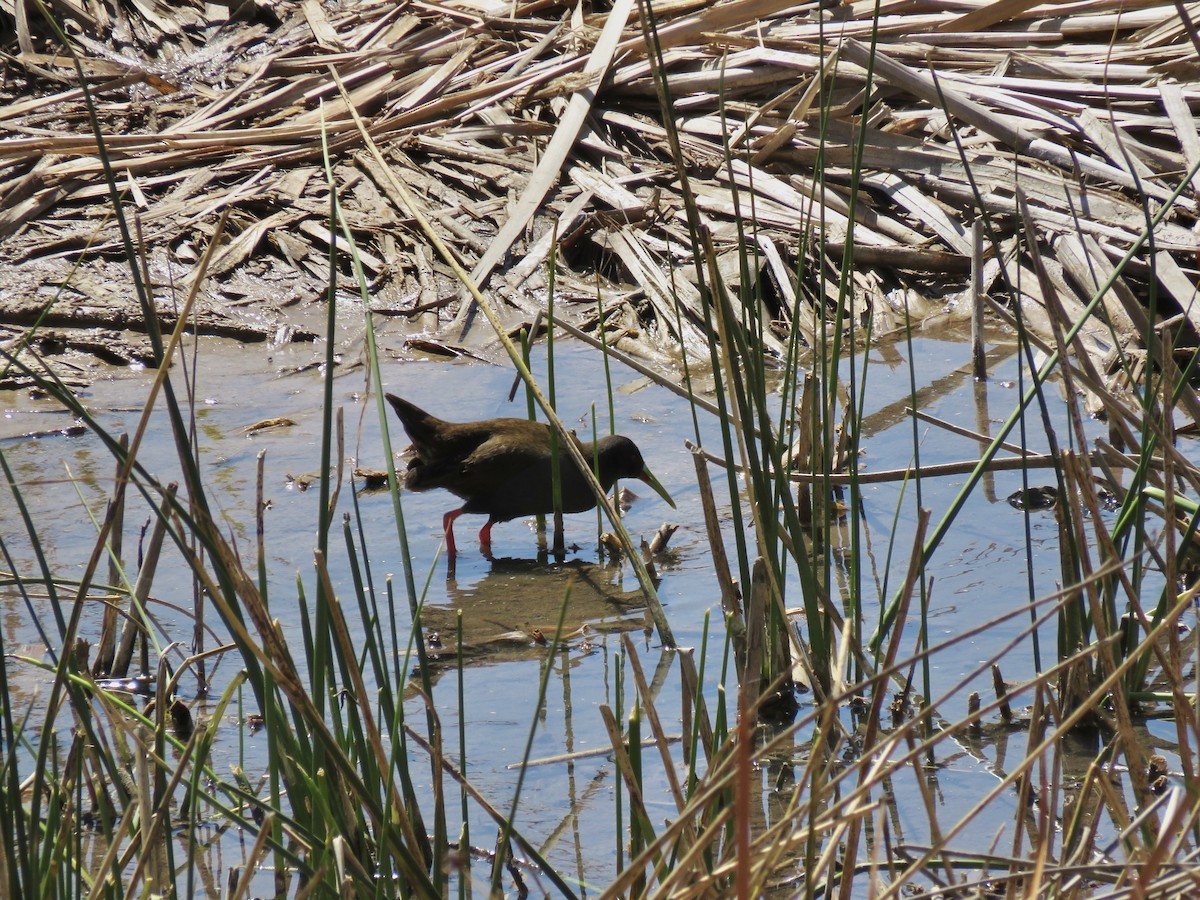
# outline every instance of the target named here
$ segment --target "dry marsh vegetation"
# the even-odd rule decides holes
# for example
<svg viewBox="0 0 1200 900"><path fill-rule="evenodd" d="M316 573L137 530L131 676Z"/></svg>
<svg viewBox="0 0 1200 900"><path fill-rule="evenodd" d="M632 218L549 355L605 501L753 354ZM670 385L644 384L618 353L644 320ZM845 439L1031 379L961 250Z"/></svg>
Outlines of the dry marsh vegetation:
<svg viewBox="0 0 1200 900"><path fill-rule="evenodd" d="M860 3L829 5L762 2L636 4L629 0L600 9L548 3L122 4L60 0L53 4L87 81L121 191L140 220L139 233L154 281L184 288L221 211L231 216L199 297L195 328L252 340L312 336L277 330L282 306L323 297L330 232L320 137L326 128L346 224L355 236L376 313L406 317L457 342L472 321L472 303L365 149L347 97L424 214L479 285L516 318L543 308L549 244L557 236L560 295L591 306L602 296L614 345L656 358L680 345L703 354L703 314L689 260L699 248L687 222L682 170L726 280L751 279L773 327L762 334L768 350L781 352L791 327L813 346L844 269L853 318L894 330L908 304L931 315L956 309L974 256L983 292L1020 300L1025 323L1050 341L1052 317L1076 320L1093 292L1116 272L1103 297L1106 320L1078 334L1079 346L1113 367L1115 346L1140 353L1146 315L1180 347L1196 344L1195 253L1197 138L1196 36L1185 8L1169 3ZM31 2L12 5L0 111L0 251L12 274L0 303L0 322L12 329L30 325L50 295L57 298L44 326L145 328L133 296L112 287L107 261L122 252L74 63ZM1040 242L1055 297L1050 298L1019 245L1026 230ZM749 271L739 272L739 245L750 233L754 251ZM987 222L983 247L973 247L971 222ZM663 118L657 73L673 118Z"/></svg>

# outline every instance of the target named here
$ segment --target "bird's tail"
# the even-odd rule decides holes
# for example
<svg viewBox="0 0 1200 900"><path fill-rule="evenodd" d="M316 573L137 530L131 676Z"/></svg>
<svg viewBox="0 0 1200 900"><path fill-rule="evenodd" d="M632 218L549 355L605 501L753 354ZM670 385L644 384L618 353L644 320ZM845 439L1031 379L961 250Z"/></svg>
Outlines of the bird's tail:
<svg viewBox="0 0 1200 900"><path fill-rule="evenodd" d="M418 446L428 443L440 425L443 425L442 421L413 404L394 394L388 393L384 395L395 411L410 439Z"/></svg>

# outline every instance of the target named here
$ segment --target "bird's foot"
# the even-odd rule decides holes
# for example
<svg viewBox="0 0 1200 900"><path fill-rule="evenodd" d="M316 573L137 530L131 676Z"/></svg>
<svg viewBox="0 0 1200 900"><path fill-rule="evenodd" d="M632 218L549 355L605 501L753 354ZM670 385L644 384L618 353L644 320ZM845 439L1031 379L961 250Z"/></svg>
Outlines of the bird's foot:
<svg viewBox="0 0 1200 900"><path fill-rule="evenodd" d="M462 513L461 509L448 512L443 516L443 527L446 549L446 554L449 559L456 557L457 553L453 530L453 522Z"/></svg>

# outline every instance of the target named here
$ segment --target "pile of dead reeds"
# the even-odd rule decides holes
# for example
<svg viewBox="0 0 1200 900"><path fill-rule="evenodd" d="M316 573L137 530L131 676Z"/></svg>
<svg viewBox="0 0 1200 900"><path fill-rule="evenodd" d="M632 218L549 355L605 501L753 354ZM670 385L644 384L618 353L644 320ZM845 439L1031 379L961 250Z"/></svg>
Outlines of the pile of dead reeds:
<svg viewBox="0 0 1200 900"><path fill-rule="evenodd" d="M473 305L366 152L344 97L348 98L430 219L479 284L524 316L543 307L548 246L557 238L560 294L592 305L602 297L614 341L648 355L706 341L681 190L697 196L719 270L732 283L751 278L780 339L793 327L814 342L838 293L838 269L853 266L845 312L886 330L903 308L933 315L956 307L975 255L984 287L1022 298L1026 323L1048 335L1052 318L1072 318L1107 281L1106 321L1079 336L1093 356L1144 348L1148 325L1165 327L1176 346L1195 346L1200 320L1196 294L1197 44L1186 5L1133 0L1059 4L904 2L793 5L770 1L656 3L652 24L631 0L582 16L574 3L289 3L246 7L227 20L218 4L57 0L53 5L79 63L156 282L184 284L219 213L229 207L231 233L211 264L201 303L211 332L270 338L279 305L324 296L330 199L320 168L322 130L327 133L346 219L355 233L379 313L408 316L460 339ZM12 26L0 103L0 258L10 267L0 299L0 324L23 327L54 297L49 324L68 329L113 321L137 329L134 299L109 282L106 258L122 253L73 56L27 3L0 3ZM1062 303L1047 303L1025 245L1034 237ZM739 230L761 251L755 272L736 271ZM672 117L663 117L655 74L661 60ZM971 224L986 220L983 249L972 249Z"/></svg>

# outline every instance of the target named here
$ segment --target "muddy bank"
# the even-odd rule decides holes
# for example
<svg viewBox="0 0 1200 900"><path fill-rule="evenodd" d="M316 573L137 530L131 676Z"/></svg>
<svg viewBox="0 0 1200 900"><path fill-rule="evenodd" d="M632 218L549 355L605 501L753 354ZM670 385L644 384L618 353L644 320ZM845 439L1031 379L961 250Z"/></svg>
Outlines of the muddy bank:
<svg viewBox="0 0 1200 900"><path fill-rule="evenodd" d="M645 355L707 352L711 340L703 303L714 280L744 299L743 315L768 353L780 353L795 329L802 344L816 344L832 315L885 333L912 317L961 315L972 258L997 316L1022 313L1028 326L1052 340L1054 319L1077 320L1099 291L1102 323L1080 335L1077 348L1113 372L1154 327L1184 348L1197 346L1196 195L1190 180L1200 163L1194 115L1200 103L1189 33L1175 6L1125 3L981 10L973 3L841 6L681 2L657 12L658 60L649 28L629 1L601 9L557 4L423 3L137 4L60 0L54 6L68 43L42 20L9 14L0 100L0 339L11 349L44 311L48 329L27 352L67 351L112 362L145 362L144 320L126 258L139 257L162 323L195 282L205 249L217 245L198 292L196 330L269 345L313 339L330 279L330 246L350 247L331 222L331 183L377 313L469 349L487 341L454 274L416 222L422 217L512 320L528 320L545 306L551 248L558 266L556 293L578 315L603 302L611 333ZM353 269L344 251L334 265L354 304ZM669 117L662 114L655 70L667 75ZM112 190L119 194L129 237L113 217ZM383 165L369 153L364 131L379 148Z"/></svg>

